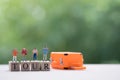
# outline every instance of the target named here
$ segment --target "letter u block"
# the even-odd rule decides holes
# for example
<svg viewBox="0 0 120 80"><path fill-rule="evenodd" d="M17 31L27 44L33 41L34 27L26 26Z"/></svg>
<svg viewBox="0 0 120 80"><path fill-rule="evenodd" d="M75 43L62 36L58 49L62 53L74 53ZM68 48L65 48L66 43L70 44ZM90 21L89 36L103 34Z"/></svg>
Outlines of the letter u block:
<svg viewBox="0 0 120 80"><path fill-rule="evenodd" d="M10 71L20 71L20 66L19 61L9 61L9 67Z"/></svg>
<svg viewBox="0 0 120 80"><path fill-rule="evenodd" d="M21 71L30 71L30 61L21 61Z"/></svg>
<svg viewBox="0 0 120 80"><path fill-rule="evenodd" d="M41 67L40 65L40 61L31 61L31 71L40 71Z"/></svg>

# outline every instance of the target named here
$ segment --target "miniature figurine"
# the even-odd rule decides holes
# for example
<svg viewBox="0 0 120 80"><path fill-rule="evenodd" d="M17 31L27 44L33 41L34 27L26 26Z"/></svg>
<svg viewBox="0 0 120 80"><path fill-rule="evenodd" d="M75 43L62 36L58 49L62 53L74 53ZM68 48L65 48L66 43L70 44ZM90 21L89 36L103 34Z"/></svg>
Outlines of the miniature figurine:
<svg viewBox="0 0 120 80"><path fill-rule="evenodd" d="M16 48L14 49L13 49L12 53L13 57L13 61L17 61L17 56L18 52Z"/></svg>
<svg viewBox="0 0 120 80"><path fill-rule="evenodd" d="M32 52L33 54L33 60L37 60L38 52L38 51L35 47Z"/></svg>
<svg viewBox="0 0 120 80"><path fill-rule="evenodd" d="M43 56L43 60L46 61L47 59L48 50L47 45L46 47L42 49Z"/></svg>
<svg viewBox="0 0 120 80"><path fill-rule="evenodd" d="M22 55L22 60L25 61L26 60L27 50L26 48L23 48L21 53Z"/></svg>

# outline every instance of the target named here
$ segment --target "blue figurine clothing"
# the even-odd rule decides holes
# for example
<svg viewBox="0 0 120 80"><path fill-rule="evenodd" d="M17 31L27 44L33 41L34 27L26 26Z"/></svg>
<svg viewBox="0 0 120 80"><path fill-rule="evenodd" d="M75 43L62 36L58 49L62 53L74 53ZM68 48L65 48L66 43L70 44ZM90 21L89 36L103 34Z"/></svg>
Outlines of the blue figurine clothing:
<svg viewBox="0 0 120 80"><path fill-rule="evenodd" d="M35 52L33 55L33 60L36 60L37 58L37 54Z"/></svg>
<svg viewBox="0 0 120 80"><path fill-rule="evenodd" d="M33 51L33 60L37 60L38 50L37 49L33 49L32 53Z"/></svg>
<svg viewBox="0 0 120 80"><path fill-rule="evenodd" d="M48 48L43 48L43 54L48 54Z"/></svg>
<svg viewBox="0 0 120 80"><path fill-rule="evenodd" d="M43 55L43 60L47 60L48 48L44 48L42 49Z"/></svg>

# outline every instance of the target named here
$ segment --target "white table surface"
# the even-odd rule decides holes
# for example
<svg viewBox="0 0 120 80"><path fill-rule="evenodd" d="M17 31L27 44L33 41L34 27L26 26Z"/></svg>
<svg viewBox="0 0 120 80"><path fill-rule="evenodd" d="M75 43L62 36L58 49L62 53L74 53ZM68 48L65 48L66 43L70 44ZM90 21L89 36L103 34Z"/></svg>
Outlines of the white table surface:
<svg viewBox="0 0 120 80"><path fill-rule="evenodd" d="M39 71L33 72L35 71L24 72L18 71L20 72L13 72L9 71L9 66L7 65L0 65L0 80L120 80L120 64L86 64L85 67L86 65L87 69L82 71L83 70L61 70L51 69L51 71Z"/></svg>

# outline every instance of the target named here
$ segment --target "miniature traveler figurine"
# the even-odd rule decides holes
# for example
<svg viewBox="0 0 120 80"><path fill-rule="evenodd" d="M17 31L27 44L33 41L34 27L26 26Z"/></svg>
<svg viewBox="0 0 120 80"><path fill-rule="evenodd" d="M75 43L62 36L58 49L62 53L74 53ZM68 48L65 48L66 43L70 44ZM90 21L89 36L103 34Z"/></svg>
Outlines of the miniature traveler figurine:
<svg viewBox="0 0 120 80"><path fill-rule="evenodd" d="M25 61L26 59L26 57L25 57L27 54L27 49L25 48L23 48L21 53L22 55L22 60Z"/></svg>
<svg viewBox="0 0 120 80"><path fill-rule="evenodd" d="M32 52L33 54L33 60L37 60L38 52L38 51L35 47Z"/></svg>
<svg viewBox="0 0 120 80"><path fill-rule="evenodd" d="M43 55L43 59L44 61L47 60L48 48L46 47L47 48L43 48L42 51Z"/></svg>
<svg viewBox="0 0 120 80"><path fill-rule="evenodd" d="M14 49L13 49L12 53L13 57L13 61L17 61L17 56L18 52L16 48Z"/></svg>

